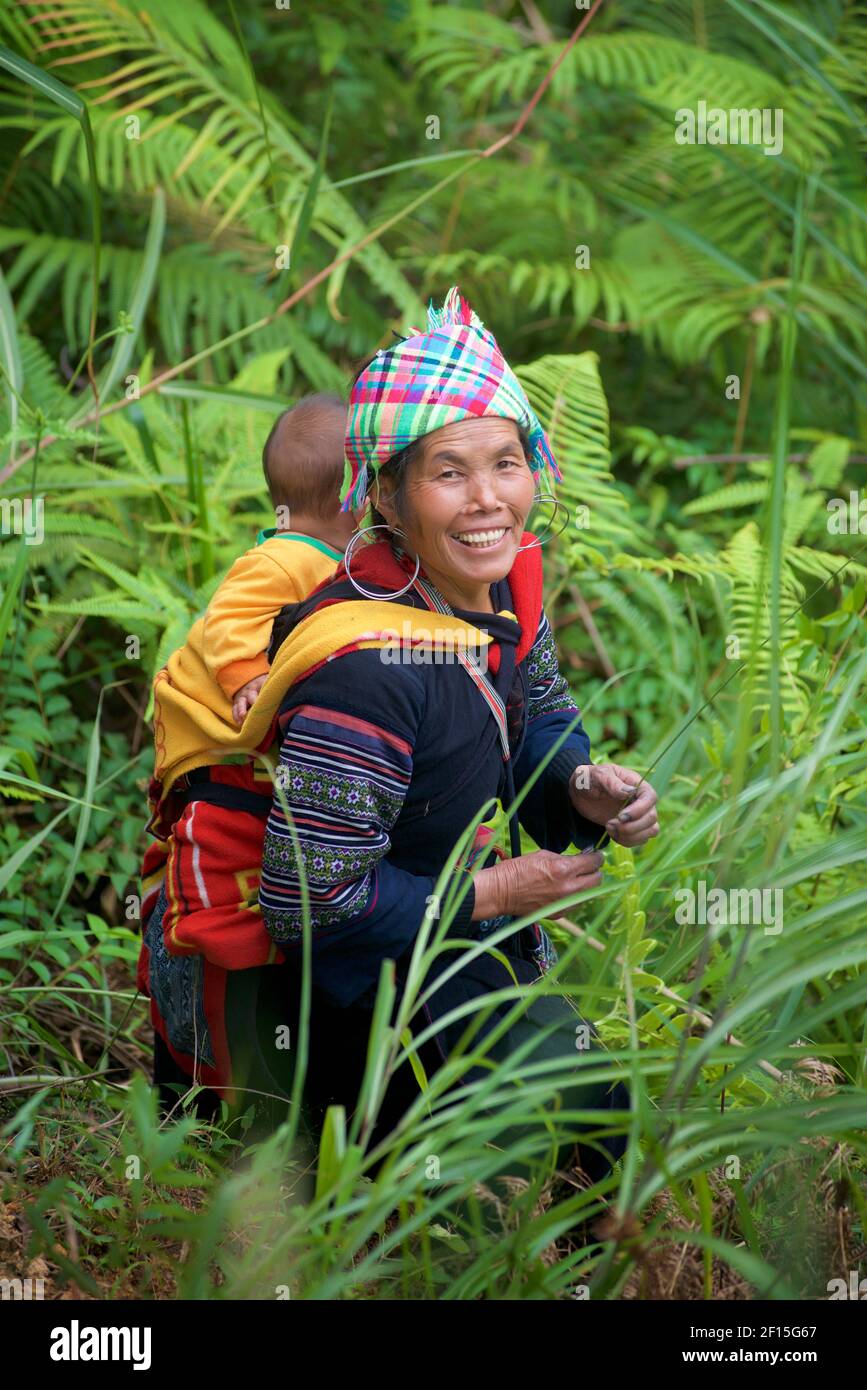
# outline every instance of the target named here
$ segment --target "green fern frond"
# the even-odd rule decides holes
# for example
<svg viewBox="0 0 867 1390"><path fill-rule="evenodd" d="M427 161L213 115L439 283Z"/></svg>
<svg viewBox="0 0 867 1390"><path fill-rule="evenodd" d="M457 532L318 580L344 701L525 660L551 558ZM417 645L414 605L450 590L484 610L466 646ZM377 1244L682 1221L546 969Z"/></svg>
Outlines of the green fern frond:
<svg viewBox="0 0 867 1390"><path fill-rule="evenodd" d="M182 8L159 4L159 23L130 4L108 4L95 0L58 0L54 16L67 11L76 24L73 58L82 63L91 51L98 54L123 53L124 64L106 64L102 78L91 79L90 86L103 88L96 99L112 106L101 121L97 142L97 169L101 184L108 187L153 186L154 167L148 168L146 120L139 140L124 139L123 117L129 114L144 116L168 100L179 102L182 112L209 115L207 133L164 115L155 119L151 140L185 140L185 150L172 169L172 185L180 190L197 161L206 163L199 181L190 188L190 208L222 202L224 223L254 217L259 225L286 226L285 218L269 219L264 187L268 170L260 109L248 86L246 63L233 36L200 0L187 0ZM417 319L423 310L417 295L381 245L373 241L358 252L358 265L407 319ZM266 88L261 92L269 143L277 160L308 182L316 162L293 132L277 99ZM324 178L314 215L333 228L338 242L360 241L367 230L349 202ZM55 36L54 21L44 22L39 13L34 16L35 31L49 43ZM30 148L60 132L60 124L49 134L39 133ZM54 178L63 177L65 161L55 163ZM72 156L71 142L65 158L82 156L80 146ZM130 80L138 84L134 91L123 90Z"/></svg>
<svg viewBox="0 0 867 1390"><path fill-rule="evenodd" d="M752 506L764 501L767 496L769 484L765 481L745 481L716 489L702 497L693 499L682 508L683 515L689 516L721 512L746 506Z"/></svg>
<svg viewBox="0 0 867 1390"><path fill-rule="evenodd" d="M636 535L636 528L629 522L627 501L615 485L610 468L609 423L607 402L599 375L596 353L544 357L516 371L545 428L564 478L557 490L558 496L573 512L573 524L561 540L577 563L603 563L615 546Z"/></svg>

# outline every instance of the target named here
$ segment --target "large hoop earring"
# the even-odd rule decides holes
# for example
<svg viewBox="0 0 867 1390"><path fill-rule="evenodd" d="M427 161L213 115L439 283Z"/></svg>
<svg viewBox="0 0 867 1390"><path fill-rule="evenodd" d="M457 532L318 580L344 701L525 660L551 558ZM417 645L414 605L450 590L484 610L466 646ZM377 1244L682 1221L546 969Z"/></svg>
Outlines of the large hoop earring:
<svg viewBox="0 0 867 1390"><path fill-rule="evenodd" d="M533 548L538 548L562 534L568 526L571 520L571 513L566 505L551 494L536 494L533 499L534 504L541 502L550 502L554 505L555 509L547 528L551 535L543 535L544 539L537 538L527 545L518 547L518 552L526 551ZM551 531L551 524L558 508L562 508L565 514L563 525L555 532Z"/></svg>
<svg viewBox="0 0 867 1390"><path fill-rule="evenodd" d="M343 561L347 576L355 589L366 598L374 600L391 601L404 595L414 585L420 570L420 559L416 555L415 571L408 583L401 589L393 593L382 594L366 589L353 578L350 571L350 557L353 548L363 536L377 529L387 529L391 535L399 536L405 538L405 533L396 528L392 528L384 524L376 525L357 529L350 539L345 551Z"/></svg>

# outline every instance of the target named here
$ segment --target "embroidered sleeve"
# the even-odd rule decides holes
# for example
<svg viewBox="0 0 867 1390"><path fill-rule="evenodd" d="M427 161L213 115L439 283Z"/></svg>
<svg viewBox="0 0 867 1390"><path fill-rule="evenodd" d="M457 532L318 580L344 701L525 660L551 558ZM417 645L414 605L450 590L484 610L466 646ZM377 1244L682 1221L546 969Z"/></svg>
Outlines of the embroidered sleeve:
<svg viewBox="0 0 867 1390"><path fill-rule="evenodd" d="M419 712L409 696L401 706L390 667L387 688L377 688L371 665L350 656L323 669L306 683L311 702L294 707L287 717L275 779L283 790L297 839L297 849L282 801L276 793L265 831L259 899L265 930L293 956L303 940L302 869L308 894L314 983L335 1005L372 1004L384 959L398 960L412 945L437 884L435 878L406 871L390 861L390 832L399 816L412 775L413 743L406 735ZM455 917L455 930L469 924L475 900L471 888ZM324 703L328 693L346 706L354 688L356 711L363 708L366 717ZM382 714L387 707L396 717L387 728Z"/></svg>
<svg viewBox="0 0 867 1390"><path fill-rule="evenodd" d="M567 681L560 671L554 635L547 617L543 610L535 641L526 659L529 691L528 720L532 721L547 713L563 711L569 711L573 716L578 713L578 708L571 694Z"/></svg>
<svg viewBox="0 0 867 1390"><path fill-rule="evenodd" d="M315 930L332 927L361 915L371 903L376 867L390 849L389 831L400 811L412 769L412 749L406 741L378 725L335 710L306 705L295 712L285 731L275 783L285 793L297 836L301 860L306 877L312 924ZM263 852L260 902L266 927L276 941L300 939L302 925L301 877L292 832L277 794L267 824Z"/></svg>

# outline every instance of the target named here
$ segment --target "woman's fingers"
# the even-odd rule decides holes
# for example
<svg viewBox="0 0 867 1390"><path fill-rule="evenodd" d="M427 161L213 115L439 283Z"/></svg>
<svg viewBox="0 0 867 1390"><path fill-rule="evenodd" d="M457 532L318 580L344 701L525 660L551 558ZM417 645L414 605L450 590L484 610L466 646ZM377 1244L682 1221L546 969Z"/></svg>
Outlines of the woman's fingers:
<svg viewBox="0 0 867 1390"><path fill-rule="evenodd" d="M584 892L596 887L600 886L603 880L603 876L601 871L590 875L580 877L572 881L569 885L569 892Z"/></svg>
<svg viewBox="0 0 867 1390"><path fill-rule="evenodd" d="M618 799L622 799L631 791L635 784L633 779L637 774L629 774L627 770L613 764L600 764L592 767L592 785L594 790L603 790L608 794Z"/></svg>
<svg viewBox="0 0 867 1390"><path fill-rule="evenodd" d="M586 886L598 886L602 876L601 871L604 864L604 855L598 851L589 851L576 856L558 856L561 862L559 867L564 886L573 891L582 889Z"/></svg>
<svg viewBox="0 0 867 1390"><path fill-rule="evenodd" d="M657 795L650 783L646 781L643 775L635 771L612 763L613 769L622 785L633 793L633 799L628 802L628 810L645 802L656 803Z"/></svg>
<svg viewBox="0 0 867 1390"><path fill-rule="evenodd" d="M579 884L591 879L601 882L602 872L601 868L597 869L591 869L575 874L574 871L565 876L567 883L572 884Z"/></svg>
<svg viewBox="0 0 867 1390"><path fill-rule="evenodd" d="M637 792L633 800L628 802L620 814L626 819L633 821L638 819L656 806L657 800L657 795L653 788L646 784Z"/></svg>
<svg viewBox="0 0 867 1390"><path fill-rule="evenodd" d="M635 824L630 823L625 825L615 821L608 828L609 835L616 842L625 846L630 847L643 843L659 833L658 820L655 813L651 813Z"/></svg>
<svg viewBox="0 0 867 1390"><path fill-rule="evenodd" d="M606 831L616 843L629 847L633 847L644 843L658 833L657 795L653 787L632 770L618 767L617 771L624 782L630 781L636 788L634 799L615 817L606 824Z"/></svg>
<svg viewBox="0 0 867 1390"><path fill-rule="evenodd" d="M625 822L618 816L607 824L606 829L612 827L619 832L631 833L638 829L644 830L653 824L658 822L658 813L654 806L643 815L634 817L630 816Z"/></svg>
<svg viewBox="0 0 867 1390"><path fill-rule="evenodd" d="M604 853L597 850L587 850L578 855L563 856L556 856L561 862L565 861L570 871L582 873L594 872L600 869L604 863Z"/></svg>
<svg viewBox="0 0 867 1390"><path fill-rule="evenodd" d="M618 842L627 848L636 848L646 843L650 839L660 834L658 825L638 833L628 834L624 832Z"/></svg>
<svg viewBox="0 0 867 1390"><path fill-rule="evenodd" d="M645 813L657 803L657 794L650 784L644 783L633 790L631 798L625 804L622 811L618 813L628 819L636 819Z"/></svg>
<svg viewBox="0 0 867 1390"><path fill-rule="evenodd" d="M626 821L618 817L607 823L606 828L610 834L611 827L618 831L633 833L636 830L644 830L658 821L658 813L655 806L648 809L644 815L630 815Z"/></svg>
<svg viewBox="0 0 867 1390"><path fill-rule="evenodd" d="M562 879L562 889L566 892L584 891L600 885L602 881L602 867L604 863L604 855L600 852L594 851L575 856L561 856L560 875Z"/></svg>

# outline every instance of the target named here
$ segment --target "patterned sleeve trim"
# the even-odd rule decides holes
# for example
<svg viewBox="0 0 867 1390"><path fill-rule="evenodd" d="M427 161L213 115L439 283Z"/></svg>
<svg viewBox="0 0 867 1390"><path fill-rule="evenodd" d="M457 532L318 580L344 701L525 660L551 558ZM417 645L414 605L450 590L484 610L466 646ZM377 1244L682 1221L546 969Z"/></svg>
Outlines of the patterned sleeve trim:
<svg viewBox="0 0 867 1390"><path fill-rule="evenodd" d="M285 733L275 777L290 806L306 875L313 931L341 924L364 913L375 901L375 867L391 848L388 833L399 815L412 773L412 748L406 740L371 722L330 709L305 704L294 711ZM293 839L279 798L276 794L265 831L259 901L267 930L276 941L298 940L302 933L301 881Z"/></svg>
<svg viewBox="0 0 867 1390"><path fill-rule="evenodd" d="M527 671L529 691L528 712L528 723L548 713L565 711L577 713L579 709L572 696L566 679L560 672L555 640L548 618L543 609L536 638L527 658Z"/></svg>

